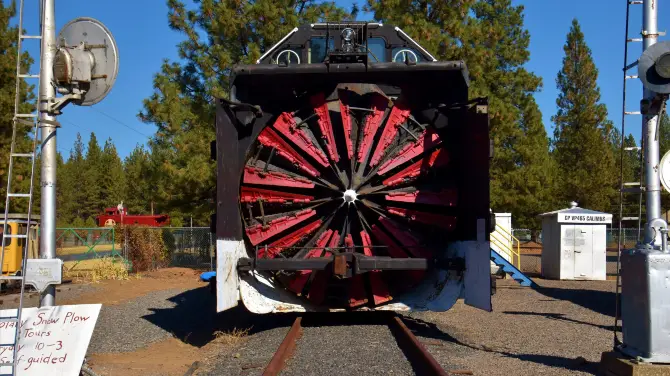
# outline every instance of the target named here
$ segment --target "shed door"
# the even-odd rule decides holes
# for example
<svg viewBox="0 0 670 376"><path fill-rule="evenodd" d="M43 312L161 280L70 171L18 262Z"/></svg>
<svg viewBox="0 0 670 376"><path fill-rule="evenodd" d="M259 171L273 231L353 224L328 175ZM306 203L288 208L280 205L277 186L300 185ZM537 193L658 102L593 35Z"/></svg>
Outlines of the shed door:
<svg viewBox="0 0 670 376"><path fill-rule="evenodd" d="M592 226L588 225L575 225L574 230L574 278L577 279L590 278L593 274Z"/></svg>

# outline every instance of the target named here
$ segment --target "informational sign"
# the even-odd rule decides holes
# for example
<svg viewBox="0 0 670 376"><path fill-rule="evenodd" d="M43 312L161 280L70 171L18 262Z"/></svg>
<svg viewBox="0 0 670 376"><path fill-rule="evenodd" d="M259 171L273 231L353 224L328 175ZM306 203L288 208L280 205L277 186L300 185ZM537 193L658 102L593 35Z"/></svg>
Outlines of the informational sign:
<svg viewBox="0 0 670 376"><path fill-rule="evenodd" d="M568 213L558 213L558 222L561 223L612 223L612 214L590 214Z"/></svg>
<svg viewBox="0 0 670 376"><path fill-rule="evenodd" d="M22 313L18 346L16 376L78 376L101 308L101 304L88 304L34 308L24 308ZM17 322L0 321L0 363L12 362L14 338ZM0 318L16 317L18 309L0 310ZM0 374L11 374L12 367L2 366L0 370Z"/></svg>

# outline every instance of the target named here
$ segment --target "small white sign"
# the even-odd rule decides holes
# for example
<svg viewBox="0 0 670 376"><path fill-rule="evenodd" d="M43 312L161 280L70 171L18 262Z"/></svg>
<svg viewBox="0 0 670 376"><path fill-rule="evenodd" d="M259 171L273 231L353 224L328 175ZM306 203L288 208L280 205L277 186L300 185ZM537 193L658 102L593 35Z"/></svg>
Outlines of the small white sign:
<svg viewBox="0 0 670 376"><path fill-rule="evenodd" d="M63 263L61 259L56 258L54 259L26 259L26 284L33 286L36 290L40 292L44 291L47 286L54 284L56 285L61 283Z"/></svg>
<svg viewBox="0 0 670 376"><path fill-rule="evenodd" d="M18 345L16 376L78 376L101 308L101 304L87 304L23 309L20 328L20 337ZM17 322L0 322L0 347L0 363L12 362L14 337ZM0 318L16 317L18 309L0 310ZM0 368L0 374L11 374L11 367L4 366Z"/></svg>
<svg viewBox="0 0 670 376"><path fill-rule="evenodd" d="M563 223L612 223L612 214L570 214L558 213L558 222Z"/></svg>

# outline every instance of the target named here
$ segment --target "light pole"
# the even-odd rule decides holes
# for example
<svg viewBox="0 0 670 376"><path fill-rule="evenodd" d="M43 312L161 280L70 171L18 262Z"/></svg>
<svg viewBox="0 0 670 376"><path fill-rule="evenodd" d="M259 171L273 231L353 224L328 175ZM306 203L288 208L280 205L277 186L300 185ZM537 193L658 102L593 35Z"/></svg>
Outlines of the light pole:
<svg viewBox="0 0 670 376"><path fill-rule="evenodd" d="M646 221L644 242L647 243L661 244L661 233L653 229L650 225L653 220L661 218L661 191L659 169L660 154L659 151L659 130L658 125L659 117L657 111L651 111L647 112L643 110L642 130L642 134L644 145L644 163L646 198L645 202L646 210ZM658 0L645 0L643 4L643 29L642 33L643 41L643 52L656 43L658 39L657 17L658 13ZM643 103L651 103L657 97L657 93L647 88L644 88L643 95Z"/></svg>
<svg viewBox="0 0 670 376"><path fill-rule="evenodd" d="M56 117L49 108L49 104L55 97L55 91L52 84L53 78L53 65L56 51L55 22L55 0L42 0L42 18L41 22L43 30L41 44L40 72L41 76L38 96L40 112L41 151L40 155L41 169L41 198L40 209L42 232L40 239L39 258L44 259L52 259L56 257L56 230L55 226L56 220L56 173L57 149L56 145L57 127ZM55 306L55 285L50 285L41 293L40 306Z"/></svg>

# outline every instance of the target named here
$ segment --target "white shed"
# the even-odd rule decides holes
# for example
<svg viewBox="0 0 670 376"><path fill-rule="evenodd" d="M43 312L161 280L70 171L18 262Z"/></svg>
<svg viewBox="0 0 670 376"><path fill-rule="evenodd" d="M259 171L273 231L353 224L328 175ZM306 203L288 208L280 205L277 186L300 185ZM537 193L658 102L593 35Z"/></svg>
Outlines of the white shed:
<svg viewBox="0 0 670 376"><path fill-rule="evenodd" d="M611 214L580 208L577 203L571 202L572 207L542 214L542 241L543 247L541 259L542 277L551 279L570 280L576 279L585 280L606 280L606 225L613 223Z"/></svg>

